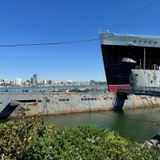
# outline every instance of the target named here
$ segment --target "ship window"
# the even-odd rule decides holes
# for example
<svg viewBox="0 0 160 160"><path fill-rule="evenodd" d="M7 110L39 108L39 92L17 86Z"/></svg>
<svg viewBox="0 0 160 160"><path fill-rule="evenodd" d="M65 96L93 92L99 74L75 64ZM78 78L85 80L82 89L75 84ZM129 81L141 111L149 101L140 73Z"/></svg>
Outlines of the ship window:
<svg viewBox="0 0 160 160"><path fill-rule="evenodd" d="M38 100L38 103L41 103L42 101L43 100Z"/></svg>
<svg viewBox="0 0 160 160"><path fill-rule="evenodd" d="M46 102L50 102L49 98L48 100L47 98Z"/></svg>
<svg viewBox="0 0 160 160"><path fill-rule="evenodd" d="M146 43L146 40L143 42Z"/></svg>
<svg viewBox="0 0 160 160"><path fill-rule="evenodd" d="M155 44L157 44L157 41L154 41Z"/></svg>
<svg viewBox="0 0 160 160"><path fill-rule="evenodd" d="M152 41L149 41L150 44Z"/></svg>
<svg viewBox="0 0 160 160"><path fill-rule="evenodd" d="M138 76L138 74L135 74L135 76Z"/></svg>
<svg viewBox="0 0 160 160"><path fill-rule="evenodd" d="M152 79L150 82L153 83Z"/></svg>
<svg viewBox="0 0 160 160"><path fill-rule="evenodd" d="M69 99L59 99L59 101L69 101Z"/></svg>
<svg viewBox="0 0 160 160"><path fill-rule="evenodd" d="M107 100L107 98L104 98L104 100Z"/></svg>
<svg viewBox="0 0 160 160"><path fill-rule="evenodd" d="M136 43L136 40L133 40L134 43Z"/></svg>
<svg viewBox="0 0 160 160"><path fill-rule="evenodd" d="M92 100L97 100L97 98L81 98L81 101L85 101Z"/></svg>
<svg viewBox="0 0 160 160"><path fill-rule="evenodd" d="M141 43L141 40L139 40L139 43Z"/></svg>
<svg viewBox="0 0 160 160"><path fill-rule="evenodd" d="M31 99L31 100L26 99L24 100L16 100L17 102L26 103L36 103L36 100L35 99Z"/></svg>

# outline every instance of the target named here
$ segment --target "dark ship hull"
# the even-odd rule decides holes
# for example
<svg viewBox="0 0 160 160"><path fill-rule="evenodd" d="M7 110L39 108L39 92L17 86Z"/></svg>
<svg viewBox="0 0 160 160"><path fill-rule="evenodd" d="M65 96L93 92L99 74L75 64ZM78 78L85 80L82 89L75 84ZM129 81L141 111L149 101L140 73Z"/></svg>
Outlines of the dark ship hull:
<svg viewBox="0 0 160 160"><path fill-rule="evenodd" d="M160 38L158 37L141 36L127 35L119 35L107 32L105 32L100 34L101 46L104 64L108 87L108 90L114 92L118 91L120 89L130 89L129 79L130 75L131 69L139 68L152 69L155 65L160 65ZM144 57L145 55L145 59L144 61Z"/></svg>

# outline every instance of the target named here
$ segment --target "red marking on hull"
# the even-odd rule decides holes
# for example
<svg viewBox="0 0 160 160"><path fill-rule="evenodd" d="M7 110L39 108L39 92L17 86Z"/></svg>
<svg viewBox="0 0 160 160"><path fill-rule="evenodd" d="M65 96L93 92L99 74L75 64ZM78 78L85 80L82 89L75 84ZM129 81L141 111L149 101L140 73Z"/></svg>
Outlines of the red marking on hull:
<svg viewBox="0 0 160 160"><path fill-rule="evenodd" d="M111 92L116 92L121 89L124 90L130 90L130 85L128 84L121 84L117 85L108 85L108 91Z"/></svg>

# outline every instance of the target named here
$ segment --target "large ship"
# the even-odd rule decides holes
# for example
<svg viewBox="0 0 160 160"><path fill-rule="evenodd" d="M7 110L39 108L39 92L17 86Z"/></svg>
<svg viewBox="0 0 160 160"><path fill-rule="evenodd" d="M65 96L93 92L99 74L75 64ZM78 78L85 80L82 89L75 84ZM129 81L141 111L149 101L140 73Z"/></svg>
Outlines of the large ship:
<svg viewBox="0 0 160 160"><path fill-rule="evenodd" d="M72 91L67 90L61 91L41 91L29 91L31 90L24 91L10 92L8 91L4 92L0 92L0 119L6 118L17 117L21 116L21 111L25 111L26 116L43 115L52 115L81 112L102 111L112 110L116 111L128 109L145 108L151 109L155 107L160 108L160 37L143 36L131 35L123 35L115 34L108 32L102 32L100 36L102 52L108 87L111 92L101 91L90 91L86 90Z"/></svg>
<svg viewBox="0 0 160 160"><path fill-rule="evenodd" d="M116 92L120 89L130 90L130 74L132 69L142 69L146 70L159 69L160 61L160 37L154 36L143 36L128 34L124 35L120 34L117 34L110 32L107 31L105 32L100 33L100 39L103 58L107 81L108 86L108 90L112 92Z"/></svg>

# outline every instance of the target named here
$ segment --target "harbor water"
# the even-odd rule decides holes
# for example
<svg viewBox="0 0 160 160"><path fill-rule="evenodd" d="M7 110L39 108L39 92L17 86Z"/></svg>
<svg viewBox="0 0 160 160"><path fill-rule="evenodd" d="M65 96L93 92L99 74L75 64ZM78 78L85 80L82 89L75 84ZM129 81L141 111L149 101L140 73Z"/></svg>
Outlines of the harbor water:
<svg viewBox="0 0 160 160"><path fill-rule="evenodd" d="M98 88L103 90L107 90L107 85L81 85L79 86L54 86L38 87L2 87L0 88L0 92L11 92L26 91L43 91L41 90L46 91L55 91L59 90L57 91L68 89L82 89L80 88L87 89L96 89Z"/></svg>
<svg viewBox="0 0 160 160"><path fill-rule="evenodd" d="M107 129L118 132L121 136L137 142L143 142L146 140L150 139L154 136L158 134L160 131L160 111L159 107L154 109L144 109L132 110L128 110L121 112L111 112L113 111L107 112L99 112L83 113L66 115L50 116L43 117L44 120L55 124L56 128L59 129L66 127L74 127L82 125L94 126L95 125L98 127Z"/></svg>

